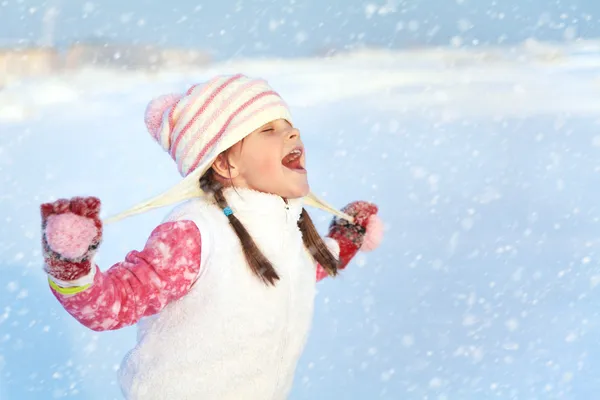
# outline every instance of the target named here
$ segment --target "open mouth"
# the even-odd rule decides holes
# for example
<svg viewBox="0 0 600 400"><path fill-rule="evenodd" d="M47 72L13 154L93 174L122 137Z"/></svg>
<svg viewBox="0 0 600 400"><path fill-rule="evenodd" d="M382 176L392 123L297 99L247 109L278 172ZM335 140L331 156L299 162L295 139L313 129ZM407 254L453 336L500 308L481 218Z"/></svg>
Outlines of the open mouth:
<svg viewBox="0 0 600 400"><path fill-rule="evenodd" d="M303 172L306 170L302 164L303 147L296 147L285 156L282 160L282 165L288 168L297 172Z"/></svg>

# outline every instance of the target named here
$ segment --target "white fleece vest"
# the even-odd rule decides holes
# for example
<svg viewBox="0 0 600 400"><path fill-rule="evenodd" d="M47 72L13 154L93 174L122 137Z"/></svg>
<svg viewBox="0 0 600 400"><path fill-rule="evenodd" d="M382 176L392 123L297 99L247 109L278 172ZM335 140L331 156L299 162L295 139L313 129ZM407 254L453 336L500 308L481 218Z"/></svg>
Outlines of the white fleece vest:
<svg viewBox="0 0 600 400"><path fill-rule="evenodd" d="M200 229L202 245L200 274L190 292L180 300L169 305L159 314L138 323L138 343L123 361L120 373L122 390L127 399L138 400L252 400L285 399L290 391L297 362L305 345L312 319L316 280L316 264L305 249L297 223L302 209L302 202L296 199L287 204L279 197L243 189L225 191L229 204L263 253L271 261L280 277L275 287L265 285L250 270L245 260L240 242L222 211L208 199L192 200L176 208L166 220L192 219Z"/></svg>

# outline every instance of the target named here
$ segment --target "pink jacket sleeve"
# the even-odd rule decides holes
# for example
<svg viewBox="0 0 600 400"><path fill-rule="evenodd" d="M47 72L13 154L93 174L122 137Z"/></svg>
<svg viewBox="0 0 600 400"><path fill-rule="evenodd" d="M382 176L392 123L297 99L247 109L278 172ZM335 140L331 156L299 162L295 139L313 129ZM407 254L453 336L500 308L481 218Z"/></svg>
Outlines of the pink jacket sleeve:
<svg viewBox="0 0 600 400"><path fill-rule="evenodd" d="M92 285L85 291L72 295L64 295L52 290L55 296L67 311L83 325L95 331L113 330L134 324L144 317L158 313L168 304L184 296L190 289L198 276L200 268L201 240L199 229L193 221L164 222L153 231L142 251L131 251L122 262L117 263L103 273L96 267Z"/></svg>
<svg viewBox="0 0 600 400"><path fill-rule="evenodd" d="M326 271L320 264L317 264L317 269L316 278L317 282L318 282L322 280L327 277L328 277L328 273Z"/></svg>

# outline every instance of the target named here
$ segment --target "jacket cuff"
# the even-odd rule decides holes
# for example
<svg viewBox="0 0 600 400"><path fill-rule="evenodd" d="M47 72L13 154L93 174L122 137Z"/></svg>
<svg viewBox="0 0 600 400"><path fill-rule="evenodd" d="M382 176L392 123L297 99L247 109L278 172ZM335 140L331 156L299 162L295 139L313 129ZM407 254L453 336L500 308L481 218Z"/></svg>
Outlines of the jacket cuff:
<svg viewBox="0 0 600 400"><path fill-rule="evenodd" d="M61 280L50 275L48 275L49 279L53 282L58 286L64 288L69 288L80 287L93 284L93 283L97 268L93 262L91 263L92 267L89 273L75 280L67 281Z"/></svg>

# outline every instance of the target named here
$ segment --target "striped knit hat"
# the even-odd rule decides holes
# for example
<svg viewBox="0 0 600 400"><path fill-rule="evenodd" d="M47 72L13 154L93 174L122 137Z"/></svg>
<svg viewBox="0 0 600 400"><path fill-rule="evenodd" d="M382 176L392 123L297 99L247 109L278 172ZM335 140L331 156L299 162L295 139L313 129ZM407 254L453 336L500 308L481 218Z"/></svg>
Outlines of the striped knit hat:
<svg viewBox="0 0 600 400"><path fill-rule="evenodd" d="M201 176L212 164L218 155L238 142L255 130L272 121L283 118L292 124L291 116L287 106L279 95L263 80L250 78L239 74L234 76L218 76L206 83L193 86L184 94L180 95L175 94L162 96L152 101L147 108L145 122L151 135L176 162L180 173L185 177L195 171Z"/></svg>
<svg viewBox="0 0 600 400"><path fill-rule="evenodd" d="M158 196L137 205L104 221L106 223L117 221L130 216L191 198L204 196L198 184L200 177L211 167L217 156L265 124L278 119L284 119L292 124L291 114L281 97L263 79L253 79L240 74L233 76L218 76L204 84L193 85L186 93L165 95L150 102L146 110L145 121L149 133L176 162L180 173L185 178L167 191ZM352 220L349 216L340 212L311 193L305 199L305 204L312 205L345 219Z"/></svg>

